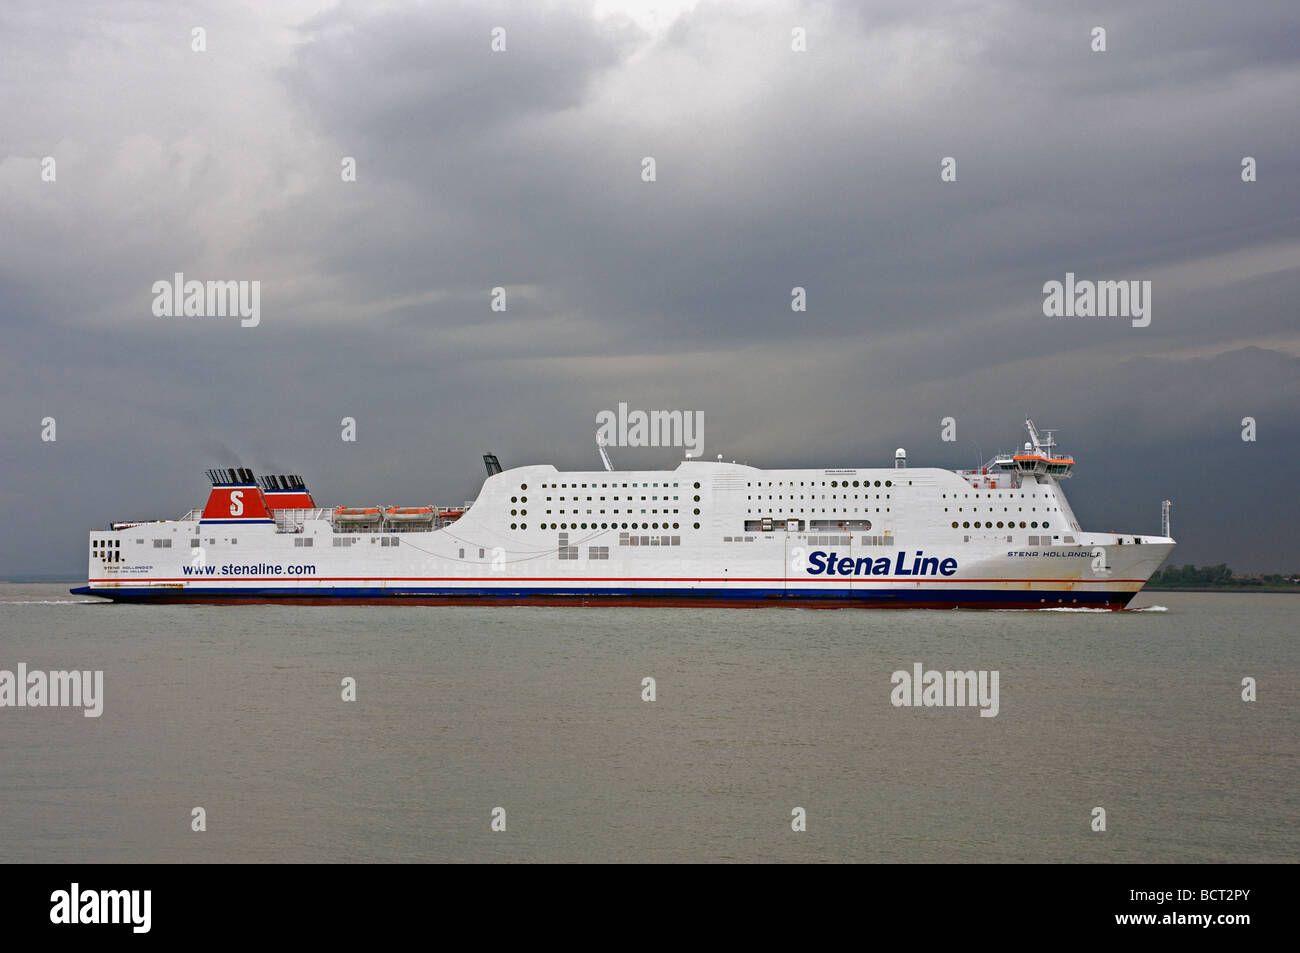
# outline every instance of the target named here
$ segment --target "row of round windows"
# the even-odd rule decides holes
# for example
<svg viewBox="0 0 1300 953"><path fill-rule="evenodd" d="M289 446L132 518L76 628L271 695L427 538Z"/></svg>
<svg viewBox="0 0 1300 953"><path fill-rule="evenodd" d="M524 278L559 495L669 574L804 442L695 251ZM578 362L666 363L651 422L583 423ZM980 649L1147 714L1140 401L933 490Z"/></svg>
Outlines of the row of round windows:
<svg viewBox="0 0 1300 953"><path fill-rule="evenodd" d="M845 480L833 480L828 484L832 487L872 487L882 487L882 480L875 480L873 485L872 480L855 480L851 481ZM756 483L747 483L747 487L758 486L794 486L794 481L761 482ZM883 486L892 487L892 480L884 480ZM810 481L807 485L814 486L819 485L814 481ZM800 481L798 486L805 486L805 481ZM822 481L820 486L827 486L826 481Z"/></svg>
<svg viewBox="0 0 1300 953"><path fill-rule="evenodd" d="M991 522L983 522L977 521L973 523L967 522L961 522L961 528L991 529L994 528L995 524ZM1028 528L1038 529L1039 525L1038 521L1033 521L1027 525L1025 521L1019 521L1019 528L1023 529ZM1015 529L1017 524L1013 521L1006 521L1005 528ZM1004 529L1004 521L998 521L995 528ZM1046 521L1042 523L1042 529L1050 529L1050 524ZM951 525L953 529L959 528L958 522L954 521Z"/></svg>

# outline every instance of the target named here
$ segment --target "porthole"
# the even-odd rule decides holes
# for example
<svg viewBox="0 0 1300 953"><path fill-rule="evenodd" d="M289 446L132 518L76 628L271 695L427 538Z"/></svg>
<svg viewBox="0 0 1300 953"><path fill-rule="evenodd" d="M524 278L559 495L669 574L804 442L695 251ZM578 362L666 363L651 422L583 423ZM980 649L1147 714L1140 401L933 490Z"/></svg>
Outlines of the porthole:
<svg viewBox="0 0 1300 953"><path fill-rule="evenodd" d="M520 515L526 515L526 509L521 509L520 511Z"/></svg>
<svg viewBox="0 0 1300 953"><path fill-rule="evenodd" d="M525 530L527 529L527 525L525 522L524 524L520 524L520 528L521 530Z"/></svg>
<svg viewBox="0 0 1300 953"><path fill-rule="evenodd" d="M517 502L517 497L512 496L510 502L515 503Z"/></svg>
<svg viewBox="0 0 1300 953"><path fill-rule="evenodd" d="M1034 521L1030 524L1031 528L1037 528L1038 526L1038 521Z"/></svg>
<svg viewBox="0 0 1300 953"><path fill-rule="evenodd" d="M521 490L525 490L526 492L527 486L526 484L525 484L521 484Z"/></svg>
<svg viewBox="0 0 1300 953"><path fill-rule="evenodd" d="M859 487L859 481L855 479L852 483L852 486L856 488Z"/></svg>
<svg viewBox="0 0 1300 953"><path fill-rule="evenodd" d="M517 524L513 523L509 525L512 531L517 529Z"/></svg>
<svg viewBox="0 0 1300 953"><path fill-rule="evenodd" d="M1044 529L1046 529L1050 528L1049 523L1044 521L1042 525Z"/></svg>
<svg viewBox="0 0 1300 953"><path fill-rule="evenodd" d="M695 508L692 514L697 516L700 515L700 509L696 508Z"/></svg>
<svg viewBox="0 0 1300 953"><path fill-rule="evenodd" d="M951 526L954 530L958 528L958 524L955 520L954 522L952 522Z"/></svg>
<svg viewBox="0 0 1300 953"><path fill-rule="evenodd" d="M679 524L675 522L671 525L673 529L677 529L679 528Z"/></svg>
<svg viewBox="0 0 1300 953"><path fill-rule="evenodd" d="M1002 521L998 521L996 525L998 529L1004 528L1004 525Z"/></svg>
<svg viewBox="0 0 1300 953"><path fill-rule="evenodd" d="M700 496L696 494L693 498L694 502L699 502L700 500Z"/></svg>
<svg viewBox="0 0 1300 953"><path fill-rule="evenodd" d="M526 504L527 502L527 498L528 497L524 496L520 498L520 502Z"/></svg>
<svg viewBox="0 0 1300 953"><path fill-rule="evenodd" d="M1026 528L1026 524L1023 520L1019 523L1019 527L1023 529L1024 528Z"/></svg>
<svg viewBox="0 0 1300 953"><path fill-rule="evenodd" d="M698 530L700 527L699 523L694 523L693 526L694 529Z"/></svg>
<svg viewBox="0 0 1300 953"><path fill-rule="evenodd" d="M694 489L700 489L700 483L698 482L693 483Z"/></svg>
<svg viewBox="0 0 1300 953"><path fill-rule="evenodd" d="M970 528L970 522L966 521L962 523L963 528Z"/></svg>
<svg viewBox="0 0 1300 953"><path fill-rule="evenodd" d="M512 509L511 511L511 515L514 516L518 515L516 510Z"/></svg>

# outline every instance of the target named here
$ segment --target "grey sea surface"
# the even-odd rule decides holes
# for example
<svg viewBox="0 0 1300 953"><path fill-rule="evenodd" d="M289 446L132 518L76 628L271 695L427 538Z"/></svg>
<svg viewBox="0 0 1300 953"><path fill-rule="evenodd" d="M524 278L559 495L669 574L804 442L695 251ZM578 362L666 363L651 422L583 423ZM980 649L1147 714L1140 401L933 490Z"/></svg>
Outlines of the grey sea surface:
<svg viewBox="0 0 1300 953"><path fill-rule="evenodd" d="M89 719L78 709L0 707L0 857L9 862L642 862L1294 862L1300 859L1300 598L1289 595L1150 593L1136 600L1143 611L957 611L195 606L130 606L80 600L58 585L4 585L0 587L0 670L103 670L103 714ZM997 670L1000 713L981 718L977 708L894 707L890 674L918 663L936 670ZM1256 679L1258 700L1242 701L1242 679ZM793 809L805 809L807 831L792 831ZM195 807L206 812L206 832L190 829ZM1091 830L1095 807L1105 808L1106 831ZM356 701L342 700L345 677L356 679ZM646 677L655 678L656 700L641 699ZM491 830L497 807L505 809L505 831Z"/></svg>

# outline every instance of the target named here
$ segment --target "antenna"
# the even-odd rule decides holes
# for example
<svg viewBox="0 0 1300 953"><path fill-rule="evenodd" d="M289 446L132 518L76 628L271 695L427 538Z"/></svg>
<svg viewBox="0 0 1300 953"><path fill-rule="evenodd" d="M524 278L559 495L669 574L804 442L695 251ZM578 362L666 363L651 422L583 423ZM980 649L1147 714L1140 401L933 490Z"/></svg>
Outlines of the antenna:
<svg viewBox="0 0 1300 953"><path fill-rule="evenodd" d="M1040 449L1040 443L1038 434L1034 424L1031 419L1026 418L1025 425L1031 439L1032 449L1036 451ZM1031 449L1029 446L1025 449Z"/></svg>
<svg viewBox="0 0 1300 953"><path fill-rule="evenodd" d="M602 431L598 431L596 435L597 446L605 471L613 471L614 469L606 449L605 439Z"/></svg>
<svg viewBox="0 0 1300 953"><path fill-rule="evenodd" d="M1053 430L1044 430L1045 437L1040 439L1039 434L1032 420L1027 418L1025 424L1031 438L1032 448L1036 452L1041 453L1045 453L1050 456L1052 448L1056 446Z"/></svg>

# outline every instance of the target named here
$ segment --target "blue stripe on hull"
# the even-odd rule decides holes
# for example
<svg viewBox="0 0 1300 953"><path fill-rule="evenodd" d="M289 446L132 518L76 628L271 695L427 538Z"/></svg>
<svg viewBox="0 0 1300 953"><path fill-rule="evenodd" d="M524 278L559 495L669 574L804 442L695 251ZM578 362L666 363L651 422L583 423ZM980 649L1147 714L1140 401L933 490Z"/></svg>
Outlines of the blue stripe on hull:
<svg viewBox="0 0 1300 953"><path fill-rule="evenodd" d="M548 588L368 587L303 588L293 587L245 587L128 588L98 589L88 586L71 589L71 593L132 602L230 602L363 603L438 602L510 604L597 604L630 605L679 604L898 607L1040 608L1057 606L1123 608L1137 593L1128 591L1069 590L837 589L785 591L781 589L617 588L584 590Z"/></svg>

